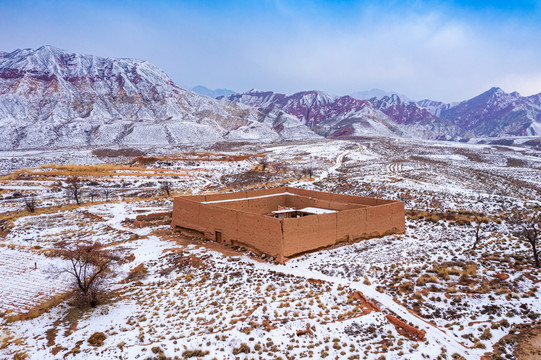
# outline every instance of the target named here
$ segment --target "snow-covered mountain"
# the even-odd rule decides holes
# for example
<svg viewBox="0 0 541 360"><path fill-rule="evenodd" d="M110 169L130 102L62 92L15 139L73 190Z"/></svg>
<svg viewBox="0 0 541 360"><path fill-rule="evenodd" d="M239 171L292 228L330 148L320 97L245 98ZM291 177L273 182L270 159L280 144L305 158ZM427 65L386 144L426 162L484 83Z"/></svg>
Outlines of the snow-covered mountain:
<svg viewBox="0 0 541 360"><path fill-rule="evenodd" d="M494 88L476 97L457 103L445 103L426 99L416 102L396 94L379 98L375 97L368 100L360 100L349 96L333 97L319 91L311 91L301 92L291 95L253 90L246 93L230 95L225 99L264 109L272 108L282 110L294 116L317 133L324 136L343 137L371 135L380 136L396 136L435 139L455 139L476 137L527 136L541 136L541 94L522 98L518 93L506 93L498 88Z"/></svg>
<svg viewBox="0 0 541 360"><path fill-rule="evenodd" d="M44 46L36 50L26 49L0 53L0 150L70 146L204 144L227 140L251 140L261 142L287 140L312 139L321 136L343 138L362 136L394 136L436 139L456 139L474 137L523 136L541 136L541 94L525 97L496 88L463 102L449 104L430 100L412 101L396 93L363 101L350 96L332 96L320 91L305 91L290 95L256 90L222 97L218 100L181 89L162 71L148 62L131 59L115 59L71 53L49 46Z"/></svg>
<svg viewBox="0 0 541 360"><path fill-rule="evenodd" d="M26 49L0 53L0 149L31 148L89 145L158 145L192 143L208 143L225 140L244 140L275 141L285 139L300 139L318 137L296 118L281 112L262 112L243 104L219 101L179 88L164 72L148 62L131 59L115 59L71 53L49 46L44 46L36 50Z"/></svg>
<svg viewBox="0 0 541 360"><path fill-rule="evenodd" d="M390 136L411 137L433 139L449 139L460 135L464 132L448 121L436 117L427 110L408 100L402 98L398 95L385 96L381 99L373 98L369 100L361 100L348 96L333 97L321 91L306 91L288 95L266 91L253 90L246 93L235 94L225 98L229 101L235 101L262 109L279 109L298 118L301 122L320 135L341 138L364 136Z"/></svg>
<svg viewBox="0 0 541 360"><path fill-rule="evenodd" d="M397 95L400 97L409 101L412 101L409 98L402 94L401 94L394 92L390 92L383 90L375 88L373 88L373 89L365 91L357 91L350 94L351 97L362 100L369 100L373 98L381 99L381 98L385 97L389 97L393 95Z"/></svg>
<svg viewBox="0 0 541 360"><path fill-rule="evenodd" d="M439 116L451 121L461 128L471 132L477 136L482 137L515 136L540 136L541 114L541 105L539 101L541 94L525 97L520 96L517 92L507 93L499 88L495 87L471 99L450 106L441 108L439 112Z"/></svg>
<svg viewBox="0 0 541 360"><path fill-rule="evenodd" d="M377 136L390 136L401 135L400 130L394 127L391 119L381 112L374 109L370 102L353 98L349 96L333 97L321 91L306 91L288 95L266 91L252 90L245 93L234 94L221 100L234 101L262 109L278 109L296 117L304 124L315 132L323 136L338 137L364 136L368 135Z"/></svg>
<svg viewBox="0 0 541 360"><path fill-rule="evenodd" d="M200 85L199 85L192 88L191 91L196 93L214 98L222 97L231 95L236 93L237 92L227 89L210 89L204 86Z"/></svg>

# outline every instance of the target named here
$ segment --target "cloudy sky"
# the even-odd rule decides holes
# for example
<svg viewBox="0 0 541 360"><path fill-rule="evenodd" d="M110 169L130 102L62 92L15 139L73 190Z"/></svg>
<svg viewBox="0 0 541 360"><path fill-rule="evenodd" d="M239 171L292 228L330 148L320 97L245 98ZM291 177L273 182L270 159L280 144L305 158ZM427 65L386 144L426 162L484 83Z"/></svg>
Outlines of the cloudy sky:
<svg viewBox="0 0 541 360"><path fill-rule="evenodd" d="M188 88L201 84L211 88L227 88L241 92L253 88L291 93L303 90L316 89L339 95L374 88L397 91L415 99L429 98L446 101L458 101L474 96L494 86L528 95L541 92L541 1L297 1L275 0L223 1L55 1L0 1L0 50L12 51L18 48L35 48L47 44L71 51L110 57L130 57L148 60L167 72L178 85Z"/></svg>

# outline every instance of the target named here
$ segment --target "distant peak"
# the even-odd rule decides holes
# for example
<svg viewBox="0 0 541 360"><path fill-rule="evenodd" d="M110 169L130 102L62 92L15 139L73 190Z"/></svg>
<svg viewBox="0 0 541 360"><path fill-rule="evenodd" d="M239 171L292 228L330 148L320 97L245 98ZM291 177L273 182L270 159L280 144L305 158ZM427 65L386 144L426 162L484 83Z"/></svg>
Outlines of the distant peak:
<svg viewBox="0 0 541 360"><path fill-rule="evenodd" d="M50 45L44 45L34 50L33 51L33 52L38 53L68 53L67 51Z"/></svg>
<svg viewBox="0 0 541 360"><path fill-rule="evenodd" d="M354 98L362 100L369 100L374 98L381 99L387 97L391 98L393 95L397 95L402 101L413 101L408 97L404 95L397 92L391 91L386 91L378 88L374 88L367 91L359 91L349 94Z"/></svg>
<svg viewBox="0 0 541 360"><path fill-rule="evenodd" d="M35 50L37 51L46 50L62 50L58 48L51 45L44 45Z"/></svg>
<svg viewBox="0 0 541 360"><path fill-rule="evenodd" d="M505 90L504 92L500 87L493 87L487 91L488 93L495 94L505 94Z"/></svg>
<svg viewBox="0 0 541 360"><path fill-rule="evenodd" d="M201 85L198 85L194 87L190 90L196 93L214 98L220 98L229 96L235 94L236 92L232 90L226 89L211 89L205 86Z"/></svg>

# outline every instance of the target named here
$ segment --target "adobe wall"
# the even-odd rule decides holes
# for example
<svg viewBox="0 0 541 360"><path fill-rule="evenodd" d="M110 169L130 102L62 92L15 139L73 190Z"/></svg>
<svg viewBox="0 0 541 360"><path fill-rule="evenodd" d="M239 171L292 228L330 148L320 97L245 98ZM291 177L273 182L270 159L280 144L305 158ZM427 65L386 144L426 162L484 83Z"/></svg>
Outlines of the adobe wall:
<svg viewBox="0 0 541 360"><path fill-rule="evenodd" d="M283 262L283 253L282 248L283 244L282 229L280 220L272 217L268 217L254 214L239 213L237 218L238 228L237 237L235 242L241 243L256 250L275 257L278 261Z"/></svg>
<svg viewBox="0 0 541 360"><path fill-rule="evenodd" d="M194 198L195 201L207 202L208 201L215 201L231 199L238 199L242 198L262 196L266 195L283 193L287 192L288 187L282 187L284 188L276 187L278 188L261 189L245 191L234 192L228 193L221 193L202 195L190 196L190 198Z"/></svg>
<svg viewBox="0 0 541 360"><path fill-rule="evenodd" d="M294 207L298 209L308 207L313 207L329 209L339 211L352 209L356 209L362 207L366 207L366 205L363 205L351 203L345 203L319 199L315 198L298 195L288 195L286 201L286 206L290 207Z"/></svg>
<svg viewBox="0 0 541 360"><path fill-rule="evenodd" d="M400 201L388 204L342 211L334 213L290 219L283 219L284 256L287 257L321 248L330 246L343 241L351 241L381 236L393 233L403 233L405 229L404 206Z"/></svg>
<svg viewBox="0 0 541 360"><path fill-rule="evenodd" d="M367 233L369 234L376 233L380 235L391 233L405 233L405 220L404 203L397 201L383 206L367 207Z"/></svg>
<svg viewBox="0 0 541 360"><path fill-rule="evenodd" d="M222 242L241 244L272 256L280 260L301 253L329 246L342 241L355 240L393 233L403 233L405 229L404 204L398 201L364 198L354 196L315 192L287 187L234 193L190 196L175 198L174 203L172 225L201 231L208 239L215 239L215 231L222 232ZM335 213L308 216L290 219L278 219L262 215L278 209L278 205L297 207L318 207L339 210ZM212 201L260 196L272 194L279 194L286 192L299 196L284 195L237 201L203 204L197 201Z"/></svg>
<svg viewBox="0 0 541 360"><path fill-rule="evenodd" d="M337 213L337 234L336 236L337 242L357 240L386 235L392 233L401 233L405 232L405 227L404 204L401 202L392 202L392 203L359 209L344 211Z"/></svg>
<svg viewBox="0 0 541 360"><path fill-rule="evenodd" d="M240 201L231 201L209 204L225 208L232 209L239 211L252 213L257 214L268 214L272 212L277 210L279 205L283 205L286 203L288 195L279 195L275 196L272 196L260 198L244 200Z"/></svg>
<svg viewBox="0 0 541 360"><path fill-rule="evenodd" d="M394 200L390 200L375 198L360 197L360 196L341 194L331 193L287 187L286 186L287 192L297 194L302 196L311 197L334 202L341 202L364 205L373 206L379 205L388 204L395 202Z"/></svg>
<svg viewBox="0 0 541 360"><path fill-rule="evenodd" d="M293 255L329 246L335 244L336 240L336 213L324 214L314 216L307 216L300 218L282 219L283 225L284 248L283 253L284 257L289 257Z"/></svg>
<svg viewBox="0 0 541 360"><path fill-rule="evenodd" d="M211 203L211 205L247 212L259 214L267 214L277 210L279 205L298 208L297 209L307 207L316 207L335 210L338 211L351 209L355 209L361 207L366 207L366 205L347 203L342 203L323 200L296 195L280 195L276 196L271 196L252 199L233 201L228 201L217 203Z"/></svg>
<svg viewBox="0 0 541 360"><path fill-rule="evenodd" d="M205 237L209 239L215 240L215 231L220 231L222 235L222 242L228 244L242 244L255 250L260 251L279 259L282 252L282 232L280 220L267 216L242 212L232 209L215 206L211 204L203 204L184 198L175 198L173 209L172 225L195 230L204 233Z"/></svg>

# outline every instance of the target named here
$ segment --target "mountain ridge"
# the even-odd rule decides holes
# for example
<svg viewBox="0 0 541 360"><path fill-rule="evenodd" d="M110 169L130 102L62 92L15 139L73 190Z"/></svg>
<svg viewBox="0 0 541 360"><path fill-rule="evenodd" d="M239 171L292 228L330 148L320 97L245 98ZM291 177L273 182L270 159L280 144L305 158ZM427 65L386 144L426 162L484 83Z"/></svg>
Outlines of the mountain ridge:
<svg viewBox="0 0 541 360"><path fill-rule="evenodd" d="M476 137L541 136L541 93L524 97L516 92L507 93L496 86L470 99L454 103L446 103L427 99L415 101L395 93L362 101L351 96L332 96L320 90L301 91L290 95L253 89L247 92L221 96L217 99L180 88L163 71L147 61L127 58L109 58L72 53L50 46L43 46L37 49L20 49L10 52L0 52L0 150L73 146L134 145L154 145L205 144L220 141L246 141L265 142L313 139L321 137L344 138L371 136L402 137L448 140L458 140Z"/></svg>
<svg viewBox="0 0 541 360"><path fill-rule="evenodd" d="M37 49L19 49L0 56L0 149L34 148L71 146L132 145L172 145L198 142L205 143L227 140L277 141L285 139L318 138L315 134L305 127L295 118L286 114L267 114L245 105L231 102L225 103L180 88L160 69L149 62L127 58L115 59L72 53L50 46L43 46Z"/></svg>
<svg viewBox="0 0 541 360"><path fill-rule="evenodd" d="M479 95L461 102L447 103L426 99L415 102L395 93L380 98L374 97L367 100L354 99L372 107L371 117L389 128L396 136L419 137L434 139L459 139L475 137L532 136L539 136L541 127L541 94L522 97L517 92L507 93L496 86ZM267 91L251 91L246 93L230 95L227 100L239 102L260 108L278 108L296 117L317 133L326 136L334 134L350 136L354 133L351 129L355 123L351 112L360 110L360 106L353 108L349 105L348 96L329 97L324 105L325 109L317 109L316 113L323 114L325 119L307 120L306 112L314 116L312 106L305 103L298 103L293 107L294 100L311 92L301 92L289 95ZM337 124L343 124L348 118L350 130L332 128ZM321 132L321 127L325 128L329 131ZM356 114L359 119L363 114Z"/></svg>

